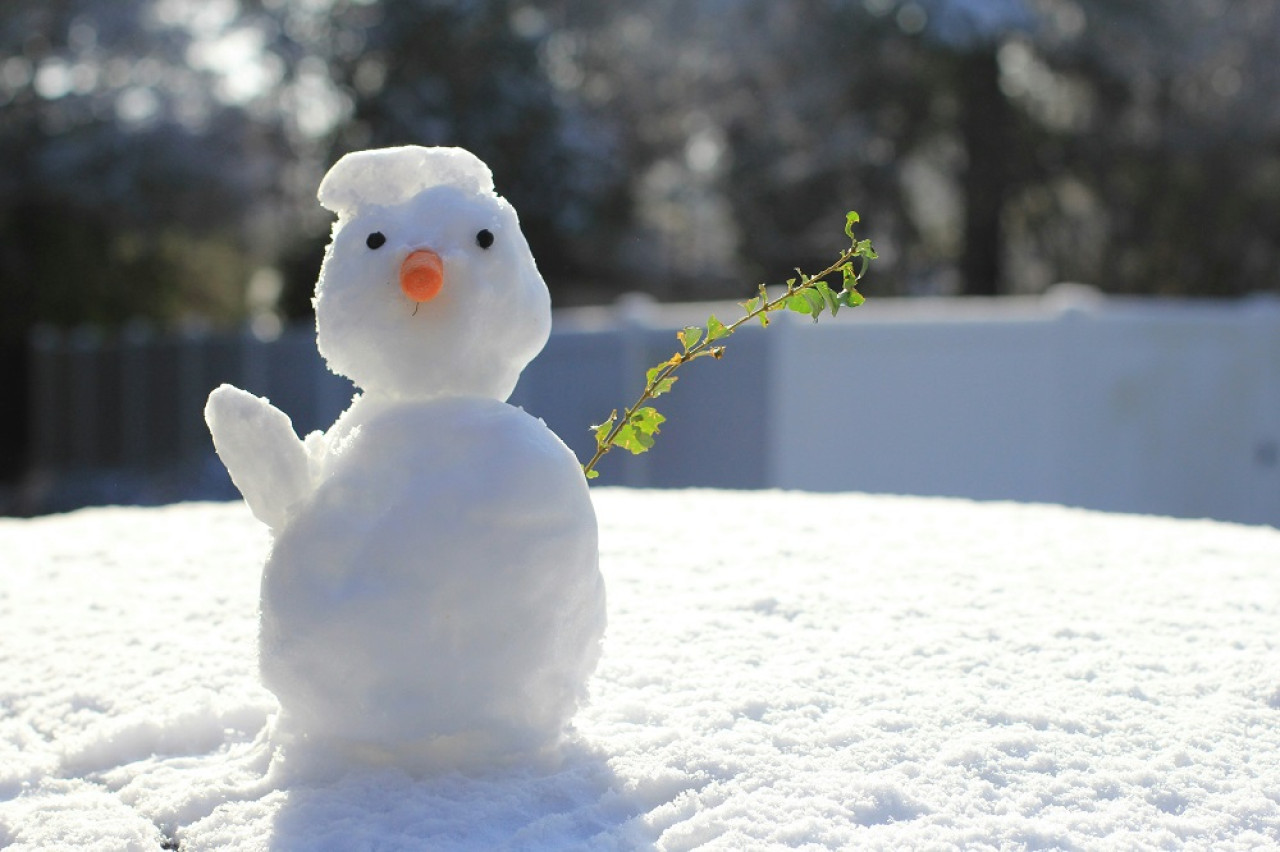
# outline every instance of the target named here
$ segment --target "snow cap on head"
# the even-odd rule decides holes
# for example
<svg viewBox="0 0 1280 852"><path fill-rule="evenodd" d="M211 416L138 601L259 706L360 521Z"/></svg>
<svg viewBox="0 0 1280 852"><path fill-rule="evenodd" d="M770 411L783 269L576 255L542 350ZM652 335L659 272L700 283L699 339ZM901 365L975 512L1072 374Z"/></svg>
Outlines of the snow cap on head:
<svg viewBox="0 0 1280 852"><path fill-rule="evenodd" d="M320 184L317 196L323 207L340 215L355 211L368 204L389 205L399 204L434 186L447 185L473 195L492 195L494 191L492 175L486 164L467 150L454 147L436 147L405 146L348 153L332 166Z"/></svg>

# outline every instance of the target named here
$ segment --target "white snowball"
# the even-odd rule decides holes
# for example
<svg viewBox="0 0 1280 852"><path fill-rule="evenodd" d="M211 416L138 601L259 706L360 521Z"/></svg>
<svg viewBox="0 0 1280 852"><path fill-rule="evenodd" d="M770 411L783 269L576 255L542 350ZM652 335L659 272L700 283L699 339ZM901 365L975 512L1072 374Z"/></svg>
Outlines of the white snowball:
<svg viewBox="0 0 1280 852"><path fill-rule="evenodd" d="M599 655L604 622L604 588L598 569L596 522L587 487L571 453L539 420L493 399L457 398L421 405L357 405L331 430L336 445L321 485L278 537L263 576L261 651L263 682L278 696L287 715L283 725L321 743L401 764L426 765L486 762L540 751L555 744L580 701Z"/></svg>

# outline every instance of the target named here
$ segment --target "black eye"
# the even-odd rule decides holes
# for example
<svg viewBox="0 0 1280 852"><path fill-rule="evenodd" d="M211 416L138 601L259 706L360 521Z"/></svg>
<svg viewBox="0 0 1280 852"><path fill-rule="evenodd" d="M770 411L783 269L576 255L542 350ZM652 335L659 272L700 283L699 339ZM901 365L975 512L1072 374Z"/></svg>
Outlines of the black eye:
<svg viewBox="0 0 1280 852"><path fill-rule="evenodd" d="M494 242L494 235L488 229L481 229L476 236L476 243L483 249L488 249Z"/></svg>
<svg viewBox="0 0 1280 852"><path fill-rule="evenodd" d="M374 232L369 234L366 240L366 244L369 249L377 249L386 243L386 236L380 232Z"/></svg>

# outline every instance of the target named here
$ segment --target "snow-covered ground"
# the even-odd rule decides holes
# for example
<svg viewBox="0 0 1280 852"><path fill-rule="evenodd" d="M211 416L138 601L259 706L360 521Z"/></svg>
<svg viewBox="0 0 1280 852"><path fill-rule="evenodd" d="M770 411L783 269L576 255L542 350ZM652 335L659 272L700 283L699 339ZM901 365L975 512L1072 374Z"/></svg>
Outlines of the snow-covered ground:
<svg viewBox="0 0 1280 852"><path fill-rule="evenodd" d="M371 769L332 778L273 760L267 737L276 702L258 684L254 657L259 573L268 535L241 504L186 504L163 508L99 509L0 524L0 843L11 849L355 850L513 848L664 849L992 847L1244 849L1280 845L1280 533L1273 528L1102 514L1045 506L843 494L634 490L595 489L610 618L603 658L561 763L419 778Z"/></svg>

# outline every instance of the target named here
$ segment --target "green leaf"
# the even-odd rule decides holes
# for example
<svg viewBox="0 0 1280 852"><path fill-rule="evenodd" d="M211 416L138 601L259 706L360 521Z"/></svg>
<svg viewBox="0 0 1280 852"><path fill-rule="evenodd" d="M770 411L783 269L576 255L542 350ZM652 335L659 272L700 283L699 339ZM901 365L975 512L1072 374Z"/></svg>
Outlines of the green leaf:
<svg viewBox="0 0 1280 852"><path fill-rule="evenodd" d="M635 454L640 454L650 449L654 443L653 435L659 433L659 427L666 418L652 407L644 407L632 412L627 421L618 431L615 441L616 445Z"/></svg>
<svg viewBox="0 0 1280 852"><path fill-rule="evenodd" d="M757 311L760 307L762 303L761 297L757 296L739 304L743 307L747 314L751 314Z"/></svg>
<svg viewBox="0 0 1280 852"><path fill-rule="evenodd" d="M763 312L758 315L758 318L763 328L767 328L770 322L767 312Z"/></svg>
<svg viewBox="0 0 1280 852"><path fill-rule="evenodd" d="M592 427L596 438L597 446L603 446L608 437L609 433L617 419L617 412L615 409L605 422L597 426Z"/></svg>
<svg viewBox="0 0 1280 852"><path fill-rule="evenodd" d="M647 451L653 446L654 440L651 435L638 431L633 425L629 424L619 429L615 441L616 445L629 451L633 454L639 454Z"/></svg>
<svg viewBox="0 0 1280 852"><path fill-rule="evenodd" d="M703 333L703 329L695 326L688 326L676 334L686 353L701 340Z"/></svg>
<svg viewBox="0 0 1280 852"><path fill-rule="evenodd" d="M865 298L855 289L849 288L838 295L843 305L850 307L857 307L861 305L865 302Z"/></svg>
<svg viewBox="0 0 1280 852"><path fill-rule="evenodd" d="M811 306L808 300L804 295L804 291L800 291L787 298L784 304L787 310L798 313L807 314L811 314Z"/></svg>
<svg viewBox="0 0 1280 852"><path fill-rule="evenodd" d="M859 214L855 211L846 212L845 234L851 241L854 240L853 226L861 220Z"/></svg>
<svg viewBox="0 0 1280 852"><path fill-rule="evenodd" d="M790 310L809 315L817 320L826 308L826 303L823 297L813 286L797 291L795 295L788 299L787 306Z"/></svg>
<svg viewBox="0 0 1280 852"><path fill-rule="evenodd" d="M655 398L670 391L674 383L677 381L678 377L674 376L668 376L657 383L650 392L650 397ZM649 382L652 384L652 380Z"/></svg>
<svg viewBox="0 0 1280 852"><path fill-rule="evenodd" d="M586 471L585 472L585 477L589 480L599 477L599 471L595 469L591 469Z"/></svg>
<svg viewBox="0 0 1280 852"><path fill-rule="evenodd" d="M853 269L853 262L848 262L840 267L843 289L848 290L857 284L857 276Z"/></svg>
<svg viewBox="0 0 1280 852"><path fill-rule="evenodd" d="M707 341L713 341L727 336L732 332L713 315L708 318L707 329Z"/></svg>
<svg viewBox="0 0 1280 852"><path fill-rule="evenodd" d="M869 260L878 258L878 254L874 250L870 240L865 239L857 242L854 248L855 255L863 257Z"/></svg>
<svg viewBox="0 0 1280 852"><path fill-rule="evenodd" d="M676 356L661 363L656 366L649 369L646 373L646 388L653 383L663 371L678 365L683 360L683 356Z"/></svg>
<svg viewBox="0 0 1280 852"><path fill-rule="evenodd" d="M636 429L647 436L659 432L659 427L666 419L662 414L652 407L643 407L632 413L629 423Z"/></svg>
<svg viewBox="0 0 1280 852"><path fill-rule="evenodd" d="M668 361L648 370L646 374L646 392L648 396L655 397L667 393L678 378L677 376L671 375L658 379L662 372L672 366L672 362Z"/></svg>
<svg viewBox="0 0 1280 852"><path fill-rule="evenodd" d="M833 317L837 315L840 303L836 295L826 281L820 280L813 284L823 299L825 307L830 311Z"/></svg>

